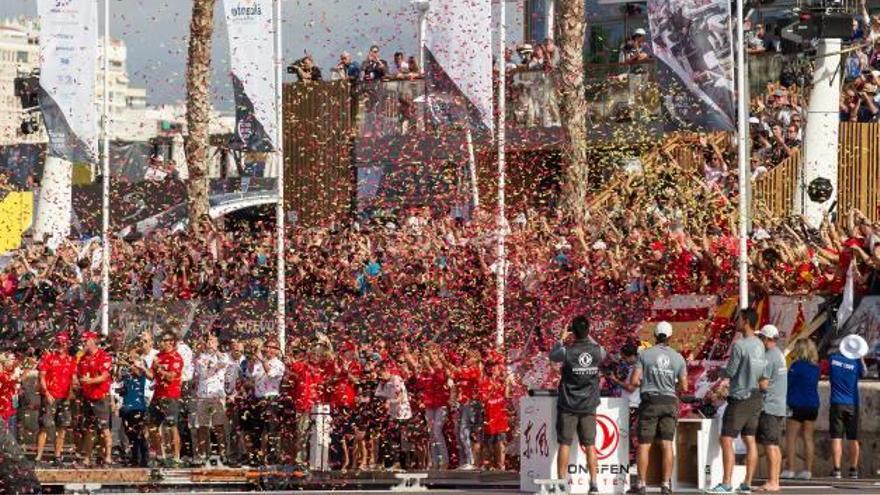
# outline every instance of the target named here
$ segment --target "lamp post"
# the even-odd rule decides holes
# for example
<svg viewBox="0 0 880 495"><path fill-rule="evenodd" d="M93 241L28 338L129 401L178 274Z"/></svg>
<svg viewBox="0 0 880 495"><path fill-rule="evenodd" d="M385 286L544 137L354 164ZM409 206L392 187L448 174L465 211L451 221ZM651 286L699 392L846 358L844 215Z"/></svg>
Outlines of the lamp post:
<svg viewBox="0 0 880 495"><path fill-rule="evenodd" d="M418 22L419 30L419 64L421 69L424 70L425 66L425 49L427 25L427 13L430 7L430 0L412 0L411 3L418 13L419 18Z"/></svg>

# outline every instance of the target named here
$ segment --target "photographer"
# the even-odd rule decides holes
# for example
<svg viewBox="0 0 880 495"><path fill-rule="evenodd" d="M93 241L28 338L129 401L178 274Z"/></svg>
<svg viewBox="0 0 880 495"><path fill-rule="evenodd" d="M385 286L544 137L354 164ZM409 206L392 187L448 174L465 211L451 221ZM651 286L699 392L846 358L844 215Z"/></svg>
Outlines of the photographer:
<svg viewBox="0 0 880 495"><path fill-rule="evenodd" d="M119 412L123 428L131 449L129 463L130 467L147 467L149 459L149 451L146 436L146 422L147 404L145 395L147 367L140 345L134 344L128 348L126 355L121 356L118 363L121 385L119 389L119 394L122 398L122 404Z"/></svg>
<svg viewBox="0 0 880 495"><path fill-rule="evenodd" d="M315 64L311 55L306 55L306 56L298 60L288 67L288 73L295 74L298 78L298 82L317 81L321 81L322 77L321 70Z"/></svg>

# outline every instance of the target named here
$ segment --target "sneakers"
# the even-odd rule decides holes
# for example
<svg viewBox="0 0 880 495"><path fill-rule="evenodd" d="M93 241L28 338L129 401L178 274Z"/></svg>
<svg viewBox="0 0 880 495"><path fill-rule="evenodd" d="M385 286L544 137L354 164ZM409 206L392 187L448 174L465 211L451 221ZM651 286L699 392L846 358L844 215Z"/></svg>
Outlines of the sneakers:
<svg viewBox="0 0 880 495"><path fill-rule="evenodd" d="M811 472L807 470L804 470L799 472L795 475L795 479L802 480L809 480L813 477L812 476Z"/></svg>
<svg viewBox="0 0 880 495"><path fill-rule="evenodd" d="M663 485L662 485L660 490L661 495L671 495L672 491L671 487L665 484Z"/></svg>
<svg viewBox="0 0 880 495"><path fill-rule="evenodd" d="M626 493L626 494L631 495L645 495L646 493L646 487L644 486L632 486Z"/></svg>
<svg viewBox="0 0 880 495"><path fill-rule="evenodd" d="M751 487L750 486L743 483L738 487L737 492L737 493L744 494L748 494L752 493Z"/></svg>
<svg viewBox="0 0 880 495"><path fill-rule="evenodd" d="M735 493L732 487L728 485L722 484L724 483L720 483L712 488L706 490L702 493L711 494L730 494Z"/></svg>
<svg viewBox="0 0 880 495"><path fill-rule="evenodd" d="M794 471L790 470L783 470L780 474L780 478L783 479L795 479L796 475Z"/></svg>
<svg viewBox="0 0 880 495"><path fill-rule="evenodd" d="M457 470L462 471L472 471L476 469L474 465L470 464L463 464L457 468Z"/></svg>
<svg viewBox="0 0 880 495"><path fill-rule="evenodd" d="M831 473L831 478L836 479L840 479L842 478L842 474L840 469L838 468L834 468Z"/></svg>
<svg viewBox="0 0 880 495"><path fill-rule="evenodd" d="M854 479L859 479L859 475L858 471L855 467L851 467L848 472L848 478L851 479L856 480Z"/></svg>
<svg viewBox="0 0 880 495"><path fill-rule="evenodd" d="M598 494L599 492L598 488L596 484L591 483L590 486L588 493L591 494Z"/></svg>

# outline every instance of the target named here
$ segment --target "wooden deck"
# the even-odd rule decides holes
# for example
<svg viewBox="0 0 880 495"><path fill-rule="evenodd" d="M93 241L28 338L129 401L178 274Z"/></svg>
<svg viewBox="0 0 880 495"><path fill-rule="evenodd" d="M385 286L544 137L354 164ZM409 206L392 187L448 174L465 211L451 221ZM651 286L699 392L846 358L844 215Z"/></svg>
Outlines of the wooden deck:
<svg viewBox="0 0 880 495"><path fill-rule="evenodd" d="M126 468L96 469L36 469L37 478L43 486L70 487L86 486L107 489L114 487L152 487L223 488L302 489L341 489L346 488L385 489L397 484L395 473L386 471L364 472L313 472L304 478L287 467L271 467L258 470L229 468L217 469L148 469ZM465 487L485 489L516 489L519 482L518 474L513 472L427 471L428 478L421 484L434 488Z"/></svg>

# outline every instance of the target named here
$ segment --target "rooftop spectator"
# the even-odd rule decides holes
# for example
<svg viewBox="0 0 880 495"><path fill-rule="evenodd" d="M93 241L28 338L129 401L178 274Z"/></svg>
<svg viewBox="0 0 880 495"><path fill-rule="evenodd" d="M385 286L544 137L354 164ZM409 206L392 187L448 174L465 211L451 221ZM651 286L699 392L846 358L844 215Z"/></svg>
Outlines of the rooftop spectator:
<svg viewBox="0 0 880 495"><path fill-rule="evenodd" d="M367 58L362 65L363 79L365 81L379 81L386 77L388 73L388 65L386 61L381 59L379 46L374 45L370 47Z"/></svg>

